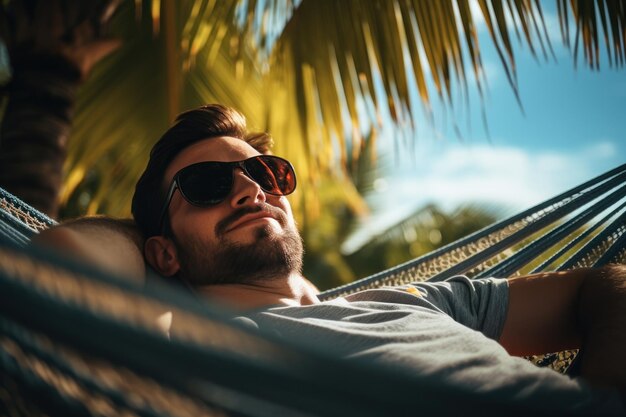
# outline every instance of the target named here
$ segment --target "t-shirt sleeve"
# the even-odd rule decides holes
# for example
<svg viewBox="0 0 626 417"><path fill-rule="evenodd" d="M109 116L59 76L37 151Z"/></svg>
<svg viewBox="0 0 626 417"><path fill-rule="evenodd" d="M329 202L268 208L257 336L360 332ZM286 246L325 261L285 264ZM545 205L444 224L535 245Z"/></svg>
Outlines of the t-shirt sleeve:
<svg viewBox="0 0 626 417"><path fill-rule="evenodd" d="M416 283L411 285L418 290L421 297L446 314L450 316L456 321L468 327L481 332L486 336L497 340L502 332L508 308L508 283L506 279L488 278L472 280L464 276L456 276L442 282L432 283L426 282Z"/></svg>

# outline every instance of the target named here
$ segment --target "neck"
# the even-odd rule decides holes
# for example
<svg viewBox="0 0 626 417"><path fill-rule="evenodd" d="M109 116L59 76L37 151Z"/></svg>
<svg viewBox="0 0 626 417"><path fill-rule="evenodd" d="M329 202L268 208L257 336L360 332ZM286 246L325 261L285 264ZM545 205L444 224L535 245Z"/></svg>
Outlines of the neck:
<svg viewBox="0 0 626 417"><path fill-rule="evenodd" d="M286 277L271 279L267 281L250 284L227 284L209 285L196 288L196 292L206 298L217 300L221 303L238 310L255 309L279 305L288 306L298 306L315 304L320 302L316 294L319 292L316 287L300 274L292 274Z"/></svg>

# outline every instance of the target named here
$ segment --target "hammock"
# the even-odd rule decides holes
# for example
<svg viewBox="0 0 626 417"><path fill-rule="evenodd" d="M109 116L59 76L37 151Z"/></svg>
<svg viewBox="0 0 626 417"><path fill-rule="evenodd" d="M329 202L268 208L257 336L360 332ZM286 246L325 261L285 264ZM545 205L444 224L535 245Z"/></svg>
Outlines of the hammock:
<svg viewBox="0 0 626 417"><path fill-rule="evenodd" d="M331 352L316 351L303 341L285 341L233 319L226 313L178 289L158 282L143 286L44 250L26 246L32 234L50 226L54 221L0 189L0 415L38 416L63 415L191 416L208 415L282 416L411 415L420 412L466 413L470 410L480 410L481 415L511 415L510 405L482 399L442 387L425 385L418 376L401 375L380 365L339 359ZM429 279L438 280L461 273L471 276L511 276L523 271L556 270L626 261L626 164L528 210L413 261L321 294L323 300L365 289ZM533 359L563 372L572 360L572 351ZM165 311L172 311L177 320L169 340L158 330L154 318ZM517 408L515 413L530 414L536 410Z"/></svg>

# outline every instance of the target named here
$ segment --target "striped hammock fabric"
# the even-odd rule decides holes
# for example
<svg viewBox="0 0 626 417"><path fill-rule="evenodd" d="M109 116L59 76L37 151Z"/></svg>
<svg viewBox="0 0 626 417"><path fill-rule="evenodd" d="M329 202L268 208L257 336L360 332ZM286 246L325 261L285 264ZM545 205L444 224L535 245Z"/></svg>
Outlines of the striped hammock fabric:
<svg viewBox="0 0 626 417"><path fill-rule="evenodd" d="M33 234L53 225L54 221L0 189L0 415L19 416L225 416L347 416L413 415L430 411L462 413L468 410L481 410L481 415L511 415L505 404L483 404L476 398L425 384L416 376L400 375L379 365L340 360L333 352L319 352L297 339L290 343L231 319L229 314L181 290L156 281L144 285L106 273L91 266L27 244ZM508 277L523 273L626 262L626 164L525 211L415 260L348 285L324 292L320 298L329 299L369 288L427 280L441 280L456 274ZM569 351L530 359L565 372L576 352ZM177 320L169 339L160 331L153 318L166 311L172 311ZM519 410L519 414L533 414L533 409Z"/></svg>

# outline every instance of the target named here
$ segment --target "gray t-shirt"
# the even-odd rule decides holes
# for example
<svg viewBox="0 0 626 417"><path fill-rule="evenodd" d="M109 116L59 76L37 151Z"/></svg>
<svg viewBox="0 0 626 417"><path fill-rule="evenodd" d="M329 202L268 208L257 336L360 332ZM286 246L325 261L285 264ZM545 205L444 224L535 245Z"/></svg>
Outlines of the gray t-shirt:
<svg viewBox="0 0 626 417"><path fill-rule="evenodd" d="M394 367L397 371L420 375L428 381L446 384L464 392L478 393L482 396L512 405L519 404L538 410L561 412L565 411L622 414L624 410L617 391L592 389L584 380L565 376L551 370L539 368L524 359L511 356L496 342L503 328L508 306L508 286L506 280L493 278L474 280L463 277L454 277L444 282L436 283L418 283L411 285L369 290L318 304L298 307L275 307L248 315L262 329L272 331L289 340L299 340L347 358L362 359Z"/></svg>

